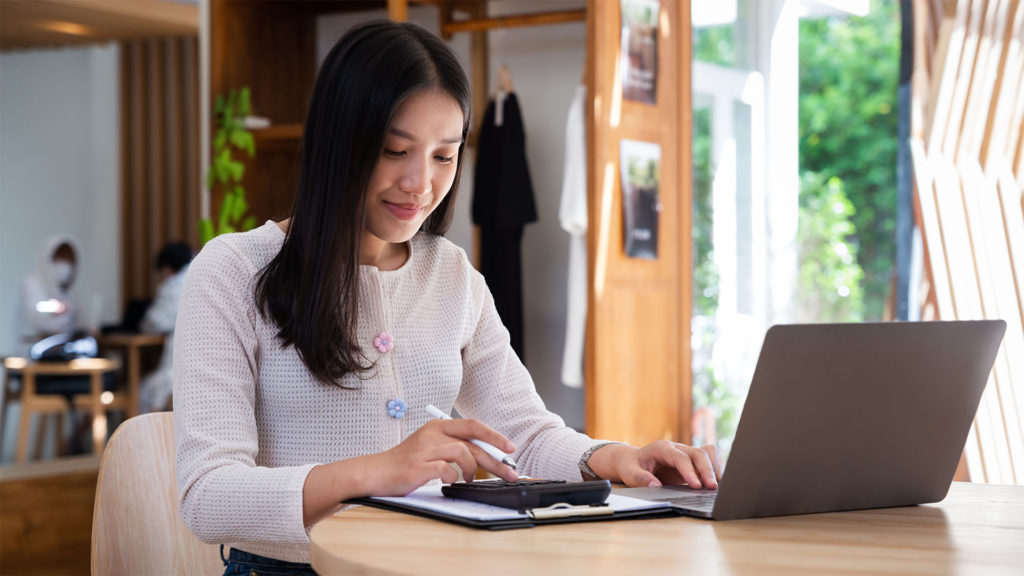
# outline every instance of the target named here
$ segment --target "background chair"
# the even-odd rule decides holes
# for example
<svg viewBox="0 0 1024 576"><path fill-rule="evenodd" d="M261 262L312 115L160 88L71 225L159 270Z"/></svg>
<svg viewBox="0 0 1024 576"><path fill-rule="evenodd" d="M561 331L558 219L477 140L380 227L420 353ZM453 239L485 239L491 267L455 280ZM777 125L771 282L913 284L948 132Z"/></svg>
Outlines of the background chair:
<svg viewBox="0 0 1024 576"><path fill-rule="evenodd" d="M219 546L203 543L187 529L179 514L175 476L175 450L172 412L149 413L127 420L114 432L104 452L97 484L92 533L92 575L121 574L179 574L190 575L223 573Z"/></svg>
<svg viewBox="0 0 1024 576"><path fill-rule="evenodd" d="M25 462L27 455L29 429L33 415L38 415L35 442L34 458L37 460L41 458L47 419L52 416L56 418L56 455L60 456L67 451L63 436L64 418L69 412L69 403L65 396L57 394L42 394L35 388L35 378L30 379L29 388L22 382L21 370L28 364L23 358L4 358L3 400L0 404L0 451L4 446L4 434L10 414L9 408L15 403L20 404L20 409L16 456L17 462Z"/></svg>

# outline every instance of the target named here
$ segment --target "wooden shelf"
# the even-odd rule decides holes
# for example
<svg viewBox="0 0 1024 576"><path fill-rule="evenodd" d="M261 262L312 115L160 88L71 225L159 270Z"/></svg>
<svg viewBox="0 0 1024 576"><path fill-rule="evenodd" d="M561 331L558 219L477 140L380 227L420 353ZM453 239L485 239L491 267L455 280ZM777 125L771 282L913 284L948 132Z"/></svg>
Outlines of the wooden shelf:
<svg viewBox="0 0 1024 576"><path fill-rule="evenodd" d="M296 141L301 139L303 127L302 124L283 124L276 125L263 129L252 130L252 132L257 144L281 141Z"/></svg>
<svg viewBox="0 0 1024 576"><path fill-rule="evenodd" d="M482 31L494 29L558 24L570 22L580 22L586 20L586 10L566 10L561 11L505 16L466 20L453 20L442 23L442 30L443 36L448 37L455 33L462 32Z"/></svg>

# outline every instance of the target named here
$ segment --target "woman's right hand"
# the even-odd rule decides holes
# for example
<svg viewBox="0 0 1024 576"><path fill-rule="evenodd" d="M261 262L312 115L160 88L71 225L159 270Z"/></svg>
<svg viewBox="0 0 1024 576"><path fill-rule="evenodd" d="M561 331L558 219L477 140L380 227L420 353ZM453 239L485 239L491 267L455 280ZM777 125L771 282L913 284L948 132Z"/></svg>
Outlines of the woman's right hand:
<svg viewBox="0 0 1024 576"><path fill-rule="evenodd" d="M459 481L459 474L451 464L455 464L462 472L462 479L471 482L478 467L506 480L515 481L519 476L508 466L498 461L469 441L475 438L491 444L507 453L514 453L515 447L507 438L478 420L468 419L448 420L431 420L395 447L385 452L367 456L370 463L370 476L376 480L368 486L371 496L403 496L437 477L446 483Z"/></svg>
<svg viewBox="0 0 1024 576"><path fill-rule="evenodd" d="M303 489L304 524L308 526L339 507L339 503L351 498L374 496L404 496L431 480L438 478L447 483L459 481L459 474L451 464L458 465L466 482L474 478L478 467L506 480L513 481L518 479L516 472L506 465L498 461L469 441L475 438L491 444L507 453L514 453L515 447L506 437L479 421L471 419L453 419L449 420L431 420L395 447L384 452L353 458L315 467L308 473Z"/></svg>

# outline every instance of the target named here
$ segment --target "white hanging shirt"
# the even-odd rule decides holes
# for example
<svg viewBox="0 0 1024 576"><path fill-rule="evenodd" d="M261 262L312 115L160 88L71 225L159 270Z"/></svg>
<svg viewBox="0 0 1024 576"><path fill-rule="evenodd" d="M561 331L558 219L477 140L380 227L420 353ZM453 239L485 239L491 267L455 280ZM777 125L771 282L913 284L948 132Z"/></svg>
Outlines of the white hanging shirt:
<svg viewBox="0 0 1024 576"><path fill-rule="evenodd" d="M586 235L588 224L586 175L586 151L584 105L586 94L585 86L580 85L577 90L569 110L566 126L565 163L559 213L560 225L570 236L566 337L562 369L562 381L566 386L580 388L583 384L583 359L586 324L587 296L587 270Z"/></svg>

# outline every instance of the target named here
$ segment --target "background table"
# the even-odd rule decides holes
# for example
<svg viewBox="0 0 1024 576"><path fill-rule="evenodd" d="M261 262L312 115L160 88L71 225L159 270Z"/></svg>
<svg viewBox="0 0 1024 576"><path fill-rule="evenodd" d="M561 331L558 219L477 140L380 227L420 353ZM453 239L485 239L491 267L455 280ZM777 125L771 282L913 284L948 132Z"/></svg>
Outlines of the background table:
<svg viewBox="0 0 1024 576"><path fill-rule="evenodd" d="M73 404L91 415L94 454L99 454L106 439L106 418L105 413L107 409L119 407L118 400L114 395L104 401L103 392L103 374L117 370L119 366L117 362L104 358L86 358L76 359L65 362L33 362L20 358L13 357L4 359L4 366L10 374L20 374L22 380L20 396L21 405L16 462L25 462L27 454L28 428L33 414L60 409L53 404L63 400L53 395L38 395L36 388L36 377L41 376L84 376L90 379L90 391L86 394L78 394L73 397Z"/></svg>
<svg viewBox="0 0 1024 576"><path fill-rule="evenodd" d="M579 523L495 532L477 530L400 513L364 507L342 512L317 524L311 532L312 566L322 574L446 574L579 574L587 576L605 574L902 574L1019 573L1024 572L1024 487L954 483L946 500L936 505L720 522L686 518Z"/></svg>
<svg viewBox="0 0 1024 576"><path fill-rule="evenodd" d="M97 336L98 345L103 349L124 348L126 355L126 374L128 397L126 418L131 418L139 413L139 392L141 373L141 366L140 349L144 347L163 346L166 336L162 334L108 334Z"/></svg>

